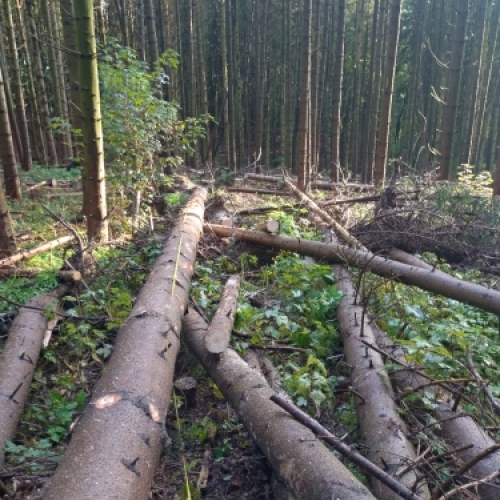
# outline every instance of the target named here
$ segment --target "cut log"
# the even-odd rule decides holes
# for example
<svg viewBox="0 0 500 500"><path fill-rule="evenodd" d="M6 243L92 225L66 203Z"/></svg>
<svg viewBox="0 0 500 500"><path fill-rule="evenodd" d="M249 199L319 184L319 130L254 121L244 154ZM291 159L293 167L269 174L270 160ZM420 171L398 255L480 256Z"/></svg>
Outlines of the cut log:
<svg viewBox="0 0 500 500"><path fill-rule="evenodd" d="M8 269L0 269L0 279L8 279L12 277L33 277L37 276L41 270L31 269L6 268Z"/></svg>
<svg viewBox="0 0 500 500"><path fill-rule="evenodd" d="M257 225L257 230L267 232L265 233L274 234L278 234L280 231L280 225L279 221L272 219L269 220L263 223Z"/></svg>
<svg viewBox="0 0 500 500"><path fill-rule="evenodd" d="M376 186L353 183L337 183L317 180L311 183L311 189L332 190L341 190L346 189L360 191L365 191L374 190ZM249 173L244 176L244 181L253 180L262 182L279 183L283 182L283 176L272 176Z"/></svg>
<svg viewBox="0 0 500 500"><path fill-rule="evenodd" d="M65 282L76 283L80 282L82 280L82 276L80 272L76 270L60 270L58 274L58 276L61 280Z"/></svg>
<svg viewBox="0 0 500 500"><path fill-rule="evenodd" d="M239 192L246 193L259 194L279 196L290 196L293 194L287 191L268 189L258 188L246 187L241 186L241 187L227 187L228 192Z"/></svg>
<svg viewBox="0 0 500 500"><path fill-rule="evenodd" d="M434 417L438 421L444 438L452 448L462 449L456 453L462 462L466 463L495 445L495 441L491 439L487 432L476 423L474 419L458 408L454 411L451 404L442 401L443 395L435 400L440 401L434 411ZM500 452L497 451L486 456L471 468L467 475L477 479L485 478L500 469ZM416 389L429 380L411 370L394 370L391 378L402 392L410 388ZM405 356L403 349L399 348L394 349L394 344L387 334L373 325L373 329L376 336L378 346L395 358L404 362ZM482 500L497 498L499 493L499 485L486 483L477 487ZM453 399L452 395L446 394L445 399ZM432 391L432 387L426 387L426 392ZM474 447L468 447L471 443Z"/></svg>
<svg viewBox="0 0 500 500"><path fill-rule="evenodd" d="M339 499L346 500L375 500L372 495L335 457L309 430L272 402L270 398L273 392L262 375L253 370L230 348L225 351L217 361L205 348L204 339L207 329L206 323L194 310L190 309L183 322L183 337L187 345L200 361L238 415L245 427L267 458L274 470L286 484L297 498L311 500Z"/></svg>
<svg viewBox="0 0 500 500"><path fill-rule="evenodd" d="M233 275L228 280L226 284L221 298L219 307L214 316L205 337L205 347L211 354L219 355L225 351L228 347L237 307L237 303L240 285L240 279L239 275Z"/></svg>
<svg viewBox="0 0 500 500"><path fill-rule="evenodd" d="M95 387L91 401L76 427L67 450L45 495L44 500L68 499L77 500L98 499L147 500L154 473L159 462L165 417L171 396L175 363L179 348L182 317L187 306L191 278L203 221L205 190L197 187L181 214L179 221L172 231L161 256L157 260L146 283L139 294L129 317L119 330L114 351L106 369Z"/></svg>
<svg viewBox="0 0 500 500"><path fill-rule="evenodd" d="M397 410L391 385L381 355L369 349L358 341L360 336L369 342L375 342L375 337L368 322L364 317L362 305L353 302L356 292L349 273L341 266L332 266L337 278L337 287L345 294L337 310L337 317L343 339L347 365L351 367L350 376L353 390L360 396L356 398L356 410L362 438L368 459L391 475L405 464L413 462L416 458L414 448L406 437L407 429ZM387 500L398 500L400 497L398 493L378 480L372 480L374 495ZM407 489L412 489L418 479L418 472L411 469L398 479ZM421 484L416 493L422 498L427 500L430 496L428 488Z"/></svg>
<svg viewBox="0 0 500 500"><path fill-rule="evenodd" d="M40 253L56 248L72 241L76 238L72 235L68 235L59 238L45 243L39 246L32 249L21 252L6 258L0 260L0 267L4 267L12 265L18 262L28 260Z"/></svg>
<svg viewBox="0 0 500 500"><path fill-rule="evenodd" d="M49 320L45 311L49 309L55 312L59 301L69 289L64 285L51 292L31 299L25 307L21 308L10 329L8 338L0 356L0 465L4 460L4 446L5 440L13 440L30 388L33 375L42 345L45 333L48 327Z"/></svg>
<svg viewBox="0 0 500 500"><path fill-rule="evenodd" d="M326 212L318 206L315 202L293 185L293 183L287 179L284 180L286 186L294 193L299 200L307 205L311 210L322 218L326 223L330 225L333 230L345 240L345 242L354 247L366 251L368 250L353 236L342 226L336 221Z"/></svg>
<svg viewBox="0 0 500 500"><path fill-rule="evenodd" d="M50 187L56 187L57 185L57 180L55 179L51 179L49 180L45 180L37 183L31 186L27 187L26 192L31 192L41 187L47 186Z"/></svg>
<svg viewBox="0 0 500 500"><path fill-rule="evenodd" d="M437 273L383 258L369 252L365 252L335 243L327 244L298 238L294 238L235 228L230 228L214 225L205 225L204 230L208 233L214 233L222 237L232 237L280 249L288 250L334 263L346 262L352 265L386 278L397 280L403 283L436 293L476 307L495 314L500 315L500 292L490 289L455 278L444 273Z"/></svg>

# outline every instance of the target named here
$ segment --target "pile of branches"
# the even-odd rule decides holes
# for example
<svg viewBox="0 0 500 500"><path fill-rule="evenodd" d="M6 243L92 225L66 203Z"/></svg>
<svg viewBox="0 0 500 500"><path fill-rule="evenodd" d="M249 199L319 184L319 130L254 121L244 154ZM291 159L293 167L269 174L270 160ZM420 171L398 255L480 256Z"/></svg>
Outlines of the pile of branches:
<svg viewBox="0 0 500 500"><path fill-rule="evenodd" d="M373 251L380 252L396 247L400 248L409 253L419 253L430 252L451 263L466 265L470 263L476 267L481 260L487 267L497 267L500 263L500 255L497 250L500 239L500 230L497 220L498 209L484 197L450 187L443 187L417 199L407 200L405 204L396 208L380 209L373 215L356 224L351 231L362 243Z"/></svg>

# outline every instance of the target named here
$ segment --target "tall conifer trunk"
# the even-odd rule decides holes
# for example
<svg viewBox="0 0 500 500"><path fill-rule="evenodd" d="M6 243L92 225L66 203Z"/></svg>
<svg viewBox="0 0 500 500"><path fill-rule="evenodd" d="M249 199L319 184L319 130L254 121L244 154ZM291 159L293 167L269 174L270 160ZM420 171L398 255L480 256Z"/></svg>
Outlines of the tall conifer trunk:
<svg viewBox="0 0 500 500"><path fill-rule="evenodd" d="M87 232L89 240L99 239L108 240L108 228L105 183L103 140L97 60L96 45L92 0L77 0L74 5L74 14L79 62L80 99L82 116L84 147L84 167L82 176L83 182L84 213L87 220Z"/></svg>
<svg viewBox="0 0 500 500"><path fill-rule="evenodd" d="M379 134L376 151L374 179L376 185L379 186L383 185L388 153L388 142L391 122L392 102L395 74L396 58L399 36L401 0L393 0L390 9L388 40L387 44L386 61L383 79L383 93L381 101L381 109L379 127Z"/></svg>

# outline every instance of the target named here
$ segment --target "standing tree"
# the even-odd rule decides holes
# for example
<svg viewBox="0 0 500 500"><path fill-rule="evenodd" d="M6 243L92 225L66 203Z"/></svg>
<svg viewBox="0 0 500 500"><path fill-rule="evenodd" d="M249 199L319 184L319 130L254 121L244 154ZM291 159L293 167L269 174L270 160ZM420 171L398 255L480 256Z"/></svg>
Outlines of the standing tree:
<svg viewBox="0 0 500 500"><path fill-rule="evenodd" d="M396 57L399 37L401 0L393 0L390 9L389 27L386 54L386 62L384 71L382 88L383 88L380 111L379 134L376 150L374 181L377 186L381 186L384 182L386 165L388 154L388 143L391 121L392 101L395 77Z"/></svg>
<svg viewBox="0 0 500 500"><path fill-rule="evenodd" d="M83 207L87 222L87 232L89 241L96 239L108 240L107 208L106 201L103 141L96 45L92 0L74 0L74 13L77 44L79 55L79 65L80 99L82 118L84 150L84 167L82 175L83 185Z"/></svg>
<svg viewBox="0 0 500 500"><path fill-rule="evenodd" d="M440 156L441 154L439 176L440 180L448 180L451 160L456 111L457 110L460 80L465 41L468 10L468 0L455 0L456 17L452 48L451 58L448 69L448 78L447 91L445 101L445 107L442 121L440 141Z"/></svg>
<svg viewBox="0 0 500 500"><path fill-rule="evenodd" d="M22 196L21 191L20 182L17 170L15 153L10 124L4 88L4 84L2 72L2 66L0 63L0 162L3 168L3 174L6 192L7 196L13 199L20 200ZM4 196L2 187L2 196Z"/></svg>
<svg viewBox="0 0 500 500"><path fill-rule="evenodd" d="M8 40L8 44L10 55L10 61L14 86L13 84L16 103L16 113L19 126L20 136L22 146L21 157L22 170L29 171L32 166L31 147L30 143L24 98L24 92L21 78L21 74L18 56L16 39L11 7L11 0L4 0L3 6Z"/></svg>
<svg viewBox="0 0 500 500"><path fill-rule="evenodd" d="M333 102L332 149L332 177L334 181L338 180L340 171L340 147L341 123L341 109L344 61L345 24L345 0L339 0L336 13L337 17L337 22L335 54L335 69L333 87Z"/></svg>
<svg viewBox="0 0 500 500"><path fill-rule="evenodd" d="M303 16L302 23L302 52L301 65L300 88L300 105L299 118L298 141L298 158L297 187L303 191L307 190L309 182L310 172L310 113L311 105L310 101L311 71L311 36L312 14L312 0L304 0Z"/></svg>

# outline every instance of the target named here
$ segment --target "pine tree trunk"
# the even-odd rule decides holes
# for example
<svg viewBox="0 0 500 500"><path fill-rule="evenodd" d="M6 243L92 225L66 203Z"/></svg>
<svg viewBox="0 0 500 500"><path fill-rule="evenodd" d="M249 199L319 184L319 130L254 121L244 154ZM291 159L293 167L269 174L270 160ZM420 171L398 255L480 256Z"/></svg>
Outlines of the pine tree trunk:
<svg viewBox="0 0 500 500"><path fill-rule="evenodd" d="M144 5L145 25L147 32L148 51L147 52L148 55L147 59L152 67L157 60L159 56L158 49L158 42L156 28L155 17L155 13L154 9L153 0L145 0Z"/></svg>
<svg viewBox="0 0 500 500"><path fill-rule="evenodd" d="M84 213L87 219L87 231L89 242L95 239L108 240L108 228L106 198L102 124L100 106L100 96L98 74L95 33L92 0L78 0L74 6L74 10L77 45L79 56L79 73L84 149L84 167L82 175L83 185Z"/></svg>
<svg viewBox="0 0 500 500"><path fill-rule="evenodd" d="M3 176L5 188L5 194L12 199L21 200L22 196L19 177L17 171L15 153L10 124L4 88L3 72L0 64L0 162L3 168ZM0 241L3 240L6 245L8 239L4 239L0 234ZM4 197L3 188L0 188L2 198ZM7 249L10 247L7 244ZM2 217L0 212L0 218Z"/></svg>
<svg viewBox="0 0 500 500"><path fill-rule="evenodd" d="M345 8L346 4L345 0L339 0L337 4L337 34L335 50L335 68L333 86L333 113L332 136L332 177L333 181L337 181L339 177L341 165L340 164L340 138L342 126L341 119L342 88L343 82L344 60L345 24Z"/></svg>
<svg viewBox="0 0 500 500"><path fill-rule="evenodd" d="M466 125L465 136L461 141L464 146L461 159L461 164L471 164L472 160L472 139L476 116L479 97L479 80L484 60L483 54L484 50L484 38L487 6L482 2L476 6L477 11L475 35L472 51L472 70L470 76L470 86L468 93L465 97L467 103L467 108L464 113L465 117L464 121Z"/></svg>
<svg viewBox="0 0 500 500"><path fill-rule="evenodd" d="M312 15L312 0L303 0L302 36L300 80L300 107L299 118L298 141L298 154L297 187L302 191L307 191L310 180L310 139L311 81L310 77L311 69L311 37Z"/></svg>
<svg viewBox="0 0 500 500"><path fill-rule="evenodd" d="M12 72L14 84L14 91L16 103L16 112L19 129L22 148L21 162L23 170L27 171L31 170L32 166L31 146L28 129L28 125L25 106L23 85L22 85L15 32L11 7L11 0L5 0L3 5L6 29L8 40L8 46L10 54L10 65Z"/></svg>
<svg viewBox="0 0 500 500"><path fill-rule="evenodd" d="M393 0L390 9L389 27L385 69L384 68L383 87L383 93L381 101L381 108L379 128L379 134L376 151L374 179L376 185L380 186L384 184L385 173L388 156L388 145L391 122L392 102L395 74L396 58L399 36L401 0Z"/></svg>
<svg viewBox="0 0 500 500"><path fill-rule="evenodd" d="M450 169L455 122L455 118L457 109L459 89L465 41L468 9L468 0L455 0L455 4L456 16L451 58L448 70L448 78L447 91L445 101L446 102L442 121L440 143L440 161L439 176L440 180L448 180L450 176Z"/></svg>

